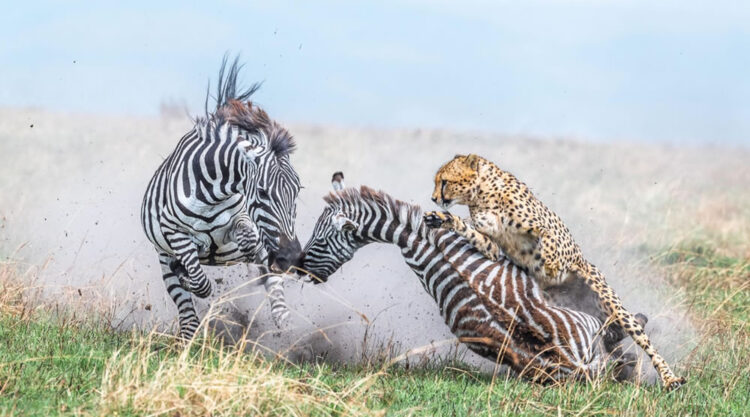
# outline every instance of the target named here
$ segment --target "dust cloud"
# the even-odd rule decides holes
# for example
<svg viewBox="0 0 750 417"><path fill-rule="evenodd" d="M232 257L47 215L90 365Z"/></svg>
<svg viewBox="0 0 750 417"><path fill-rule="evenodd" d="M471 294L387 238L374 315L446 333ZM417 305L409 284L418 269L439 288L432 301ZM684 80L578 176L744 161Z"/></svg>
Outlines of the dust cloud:
<svg viewBox="0 0 750 417"><path fill-rule="evenodd" d="M645 313L650 319L647 329L657 347L671 361L681 358L697 341L679 293L675 293L650 266L651 251L671 242L669 225L683 206L716 193L730 195L750 183L747 150L714 148L685 148L633 143L602 144L429 130L388 130L289 125L299 145L292 160L303 182L298 208L297 230L301 241L305 242L324 204L321 197L329 191L332 172L344 171L348 186L367 185L429 210L434 208L429 200L434 170L457 153L477 152L516 174L566 222L589 259L600 267L630 310ZM96 303L112 314L114 327L176 331L176 309L164 290L155 253L141 230L139 215L142 194L157 165L192 124L187 118L168 119L90 116L50 113L38 110L0 109L0 255L22 261L22 266L38 269L36 284L42 287L46 298L74 308L89 308ZM210 278L223 278L215 297L197 304L203 313L218 296L225 296L220 308L235 325L225 324L235 334L244 326L260 345L298 360L320 357L335 361L358 361L385 346L394 354L435 343L435 356L452 350L451 335L433 303L393 246L373 244L363 249L325 284L316 286L289 279L284 286L294 317L283 331L272 323L262 287L250 279L258 273L252 266L206 267ZM467 362L488 365L470 353L462 353Z"/></svg>

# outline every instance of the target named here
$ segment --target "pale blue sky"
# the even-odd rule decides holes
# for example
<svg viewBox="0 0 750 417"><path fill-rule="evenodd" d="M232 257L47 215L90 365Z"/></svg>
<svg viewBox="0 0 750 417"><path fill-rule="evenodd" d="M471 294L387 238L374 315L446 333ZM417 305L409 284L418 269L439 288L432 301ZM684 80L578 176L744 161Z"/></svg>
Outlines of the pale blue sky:
<svg viewBox="0 0 750 417"><path fill-rule="evenodd" d="M735 1L580 1L489 1L467 2L417 1L341 2L153 2L18 2L5 6L0 21L0 106L32 106L64 111L157 115L160 101L166 98L184 99L195 114L201 109L207 80L214 79L224 51L243 53L246 81L266 80L256 98L277 120L382 127L437 127L596 140L624 139L673 142L750 144L750 3Z"/></svg>

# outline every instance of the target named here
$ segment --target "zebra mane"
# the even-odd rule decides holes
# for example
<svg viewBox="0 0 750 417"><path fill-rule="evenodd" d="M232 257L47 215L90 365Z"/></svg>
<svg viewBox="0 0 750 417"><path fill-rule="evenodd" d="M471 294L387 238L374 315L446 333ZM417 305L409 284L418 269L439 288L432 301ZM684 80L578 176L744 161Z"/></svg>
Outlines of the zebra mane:
<svg viewBox="0 0 750 417"><path fill-rule="evenodd" d="M230 100L229 103L217 111L217 115L219 119L230 123L253 134L262 133L268 137L271 149L277 157L282 157L293 153L296 148L296 144L292 135L282 126L270 118L265 111L250 101L243 103L238 100Z"/></svg>
<svg viewBox="0 0 750 417"><path fill-rule="evenodd" d="M227 122L253 134L263 133L268 137L271 149L277 157L284 157L294 152L296 145L294 138L285 128L270 118L264 110L250 101L251 96L259 90L263 83L253 83L249 88L239 88L238 83L238 75L243 66L239 61L239 54L227 68L228 56L226 53L222 59L222 63L219 73L215 99L216 105L214 112L208 112L208 104L210 95L207 91L205 102L205 118L196 118L195 123L205 130L209 125L220 126Z"/></svg>
<svg viewBox="0 0 750 417"><path fill-rule="evenodd" d="M256 92L260 89L262 83L253 83L249 88L243 89L238 87L238 75L243 66L239 61L239 55L237 55L226 72L227 68L228 54L225 54L222 60L222 64L219 73L218 78L216 99L216 107L215 111L218 111L232 101L247 101ZM208 101L208 93L206 99L206 108Z"/></svg>
<svg viewBox="0 0 750 417"><path fill-rule="evenodd" d="M324 199L330 207L345 209L349 207L357 207L362 205L362 203L373 205L387 209L393 216L398 218L400 222L410 224L412 228L416 230L422 226L422 210L420 206L407 203L396 199L384 192L375 190L366 186L361 186L359 190L355 188L349 188L339 191L329 193Z"/></svg>

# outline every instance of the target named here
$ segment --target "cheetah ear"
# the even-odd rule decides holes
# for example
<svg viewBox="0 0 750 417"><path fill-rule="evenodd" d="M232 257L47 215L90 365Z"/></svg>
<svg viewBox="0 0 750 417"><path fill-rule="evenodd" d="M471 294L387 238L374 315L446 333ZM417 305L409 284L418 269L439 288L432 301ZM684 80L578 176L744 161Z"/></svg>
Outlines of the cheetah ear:
<svg viewBox="0 0 750 417"><path fill-rule="evenodd" d="M344 231L351 231L356 230L359 225L354 221L348 218L343 212L338 212L333 218L333 223L337 230L341 232Z"/></svg>
<svg viewBox="0 0 750 417"><path fill-rule="evenodd" d="M477 154L471 154L466 157L465 161L465 165L469 167L470 169L474 171L478 171L480 158Z"/></svg>

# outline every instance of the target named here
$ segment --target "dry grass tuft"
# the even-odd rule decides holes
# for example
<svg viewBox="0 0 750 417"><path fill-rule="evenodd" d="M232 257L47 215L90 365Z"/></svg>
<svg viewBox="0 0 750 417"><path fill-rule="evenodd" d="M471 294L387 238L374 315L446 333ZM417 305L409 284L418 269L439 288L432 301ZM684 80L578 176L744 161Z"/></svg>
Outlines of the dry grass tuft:
<svg viewBox="0 0 750 417"><path fill-rule="evenodd" d="M98 413L105 415L122 414L192 416L231 416L244 415L259 416L282 415L292 416L311 415L372 415L372 411L367 409L366 399L377 376L370 374L350 383L346 389L335 389L323 382L321 374L311 375L297 368L294 377L285 375L293 365L267 359L257 350L242 342L236 346L226 346L206 334L185 347L176 342L165 349L154 333L138 338L135 345L115 352L106 364L102 380Z"/></svg>
<svg viewBox="0 0 750 417"><path fill-rule="evenodd" d="M18 265L12 262L4 261L0 263L0 314L21 318L27 318L33 311L32 303L29 302L28 295L28 282L18 273Z"/></svg>

